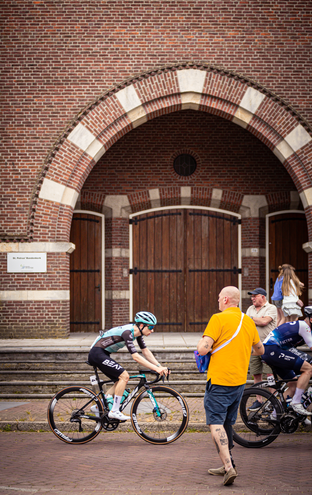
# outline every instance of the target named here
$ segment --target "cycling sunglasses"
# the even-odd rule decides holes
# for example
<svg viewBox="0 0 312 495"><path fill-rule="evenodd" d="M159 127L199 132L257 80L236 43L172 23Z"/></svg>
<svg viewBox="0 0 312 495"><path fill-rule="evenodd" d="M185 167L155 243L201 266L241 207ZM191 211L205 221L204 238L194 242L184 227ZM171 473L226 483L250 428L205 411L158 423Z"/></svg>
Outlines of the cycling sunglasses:
<svg viewBox="0 0 312 495"><path fill-rule="evenodd" d="M150 331L154 329L154 326L150 325L147 326Z"/></svg>

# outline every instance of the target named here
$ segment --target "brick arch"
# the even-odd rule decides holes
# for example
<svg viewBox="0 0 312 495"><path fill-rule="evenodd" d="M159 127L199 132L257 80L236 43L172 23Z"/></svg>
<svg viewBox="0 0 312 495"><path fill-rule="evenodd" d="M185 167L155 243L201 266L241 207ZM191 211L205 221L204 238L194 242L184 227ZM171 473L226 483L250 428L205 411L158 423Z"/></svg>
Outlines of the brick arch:
<svg viewBox="0 0 312 495"><path fill-rule="evenodd" d="M83 185L93 167L106 151L124 135L136 127L156 117L185 109L193 109L214 114L233 122L249 131L270 148L284 165L295 184L305 208L312 238L312 219L311 215L312 193L311 157L312 153L312 131L298 113L264 88L247 79L230 72L211 67L193 66L164 68L141 76L113 89L91 104L71 125L64 133L47 158L32 202L29 226L29 240L68 240L73 209Z"/></svg>

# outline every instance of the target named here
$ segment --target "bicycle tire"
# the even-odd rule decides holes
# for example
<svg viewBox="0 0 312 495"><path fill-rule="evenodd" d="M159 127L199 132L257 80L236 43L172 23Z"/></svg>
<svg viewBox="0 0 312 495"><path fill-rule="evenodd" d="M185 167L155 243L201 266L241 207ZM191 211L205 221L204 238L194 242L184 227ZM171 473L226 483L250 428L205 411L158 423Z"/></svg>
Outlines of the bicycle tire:
<svg viewBox="0 0 312 495"><path fill-rule="evenodd" d="M142 391L133 402L131 410L131 421L134 431L144 440L152 444L169 444L178 439L184 432L187 427L189 419L189 413L188 406L183 396L173 389L166 386L152 386L151 389L156 400L161 413L161 417L157 417L155 406L152 402L146 390Z"/></svg>
<svg viewBox="0 0 312 495"><path fill-rule="evenodd" d="M233 440L238 444L247 448L261 448L266 446L273 442L277 438L281 431L279 420L283 412L283 408L279 400L266 390L256 387L250 387L244 391L239 409L241 421L243 422L243 427L236 426L239 430L233 430ZM249 407L257 399L257 395L263 397L263 406L257 411L250 411ZM271 419L270 415L274 408L276 412L276 421Z"/></svg>
<svg viewBox="0 0 312 495"><path fill-rule="evenodd" d="M93 439L100 433L102 426L100 417L96 421L82 416L96 417L95 413L90 410L91 406L98 405L100 415L104 413L102 401L95 395L93 391L85 387L71 386L59 391L51 400L48 407L48 423L53 433L61 440L67 443L74 444L81 444L86 443Z"/></svg>

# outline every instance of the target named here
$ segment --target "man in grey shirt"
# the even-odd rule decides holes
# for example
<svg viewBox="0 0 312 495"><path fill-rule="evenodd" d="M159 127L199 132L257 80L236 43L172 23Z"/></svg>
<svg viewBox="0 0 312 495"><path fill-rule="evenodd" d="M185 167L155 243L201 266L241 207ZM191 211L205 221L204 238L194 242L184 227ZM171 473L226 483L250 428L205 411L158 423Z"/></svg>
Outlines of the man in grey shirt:
<svg viewBox="0 0 312 495"><path fill-rule="evenodd" d="M247 293L251 296L252 305L247 310L246 314L253 319L258 331L262 343L269 333L277 327L277 308L266 300L267 292L262 288L257 288L254 290ZM263 363L260 356L251 356L250 363L250 372L254 377L254 384L258 383L262 381L262 373L266 373L268 376L272 376L272 370L267 364ZM259 395L255 401L248 410L255 411L261 407L261 398Z"/></svg>

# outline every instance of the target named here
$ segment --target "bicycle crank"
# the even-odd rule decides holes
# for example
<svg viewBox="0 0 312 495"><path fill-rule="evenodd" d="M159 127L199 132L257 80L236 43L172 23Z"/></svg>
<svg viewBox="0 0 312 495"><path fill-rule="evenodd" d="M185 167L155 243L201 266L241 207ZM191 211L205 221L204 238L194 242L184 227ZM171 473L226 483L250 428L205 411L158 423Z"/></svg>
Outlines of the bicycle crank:
<svg viewBox="0 0 312 495"><path fill-rule="evenodd" d="M118 426L120 422L117 420L113 420L109 419L107 415L104 415L101 419L101 423L104 430L109 431L114 431Z"/></svg>
<svg viewBox="0 0 312 495"><path fill-rule="evenodd" d="M280 426L283 433L290 434L296 432L299 426L300 419L297 417L295 413L286 413L281 417L280 422Z"/></svg>

